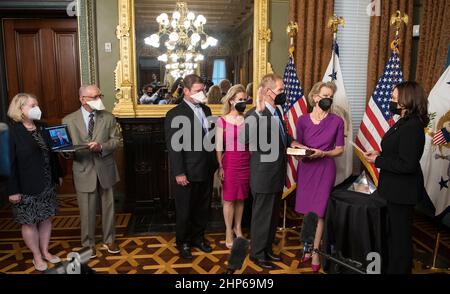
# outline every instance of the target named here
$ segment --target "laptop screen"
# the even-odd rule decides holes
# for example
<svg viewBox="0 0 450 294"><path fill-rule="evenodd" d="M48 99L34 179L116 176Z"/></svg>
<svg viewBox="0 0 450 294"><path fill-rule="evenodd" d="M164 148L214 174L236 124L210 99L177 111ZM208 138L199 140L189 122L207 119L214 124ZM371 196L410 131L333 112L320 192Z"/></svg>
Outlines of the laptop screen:
<svg viewBox="0 0 450 294"><path fill-rule="evenodd" d="M60 126L56 126L47 128L47 130L49 133L51 144L51 148L52 150L56 150L61 148L68 147L72 145L72 143L67 127L67 125L58 125Z"/></svg>

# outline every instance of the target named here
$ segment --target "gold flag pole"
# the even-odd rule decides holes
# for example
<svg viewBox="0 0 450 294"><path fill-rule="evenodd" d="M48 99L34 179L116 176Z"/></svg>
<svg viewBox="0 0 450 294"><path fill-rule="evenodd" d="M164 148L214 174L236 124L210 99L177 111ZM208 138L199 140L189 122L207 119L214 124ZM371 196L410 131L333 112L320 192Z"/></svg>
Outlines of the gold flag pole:
<svg viewBox="0 0 450 294"><path fill-rule="evenodd" d="M293 57L293 54L295 50L295 44L294 39L298 31L298 23L293 21L290 21L286 29L286 31L290 41L289 44L289 51L290 57L294 58ZM278 246L278 251L280 251L284 248L285 242L286 231L289 229L293 230L297 228L297 227L286 228L287 203L286 197L284 194L282 198L283 200L283 224L281 228L278 228L278 231L282 232L283 235L280 242Z"/></svg>
<svg viewBox="0 0 450 294"><path fill-rule="evenodd" d="M342 17L340 17L335 14L329 18L328 23L328 28L330 28L332 30L333 34L333 41L336 41L337 39L337 34L340 26L344 27L345 25L345 19Z"/></svg>
<svg viewBox="0 0 450 294"><path fill-rule="evenodd" d="M298 31L298 23L293 21L290 21L287 27L286 31L290 40L289 53L292 55L295 49L294 46L294 38L296 35Z"/></svg>
<svg viewBox="0 0 450 294"><path fill-rule="evenodd" d="M409 18L407 14L403 13L399 10L397 10L391 17L390 23L395 29L395 35L394 39L391 43L391 49L398 54L399 53L399 49L398 49L401 43L400 35L400 31L403 23L407 25L409 21Z"/></svg>
<svg viewBox="0 0 450 294"><path fill-rule="evenodd" d="M332 31L333 35L332 54L333 60L333 72L335 68L335 62L336 54L334 54L336 44L337 40L337 34L339 30L339 26L345 27L345 19L334 14L334 15L329 18L328 23L328 29L329 27Z"/></svg>

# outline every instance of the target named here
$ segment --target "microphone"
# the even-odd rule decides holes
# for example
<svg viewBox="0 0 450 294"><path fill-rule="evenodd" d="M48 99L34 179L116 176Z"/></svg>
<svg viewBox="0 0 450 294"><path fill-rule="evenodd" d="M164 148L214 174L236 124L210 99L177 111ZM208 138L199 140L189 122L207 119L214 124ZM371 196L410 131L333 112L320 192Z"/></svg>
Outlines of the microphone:
<svg viewBox="0 0 450 294"><path fill-rule="evenodd" d="M306 254L311 254L313 250L313 244L314 242L316 229L318 221L318 215L313 212L309 212L304 218L302 227L300 235L300 240L302 244L303 242L304 247L303 248L303 253L302 260L304 256Z"/></svg>
<svg viewBox="0 0 450 294"><path fill-rule="evenodd" d="M237 270L241 268L246 257L248 253L249 245L250 242L246 239L241 237L237 237L233 242L233 244L230 255L228 259L228 268L226 274L232 274Z"/></svg>

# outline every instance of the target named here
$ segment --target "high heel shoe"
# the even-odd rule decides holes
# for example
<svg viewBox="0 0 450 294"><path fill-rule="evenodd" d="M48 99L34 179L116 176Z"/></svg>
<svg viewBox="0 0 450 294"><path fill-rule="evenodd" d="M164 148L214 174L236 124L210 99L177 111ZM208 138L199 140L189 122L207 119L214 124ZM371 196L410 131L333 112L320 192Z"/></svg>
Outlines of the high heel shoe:
<svg viewBox="0 0 450 294"><path fill-rule="evenodd" d="M311 268L314 273L318 272L319 271L321 267L320 263L320 259L319 262L319 264L313 264L311 261ZM314 253L310 256L312 257L312 255L317 255L317 253L316 252L312 252Z"/></svg>
<svg viewBox="0 0 450 294"><path fill-rule="evenodd" d="M48 259L44 257L43 259L53 264L56 264L61 262L61 259L57 256L53 256L52 258Z"/></svg>
<svg viewBox="0 0 450 294"><path fill-rule="evenodd" d="M233 228L233 232L236 237L244 238L243 234L239 235L237 233L236 228Z"/></svg>
<svg viewBox="0 0 450 294"><path fill-rule="evenodd" d="M48 268L48 267L47 263L43 263L39 265L36 263L34 259L33 258L32 262L34 266L37 271L42 272L46 271Z"/></svg>
<svg viewBox="0 0 450 294"><path fill-rule="evenodd" d="M315 273L319 271L321 266L320 264L311 264L311 268L314 273L315 271Z"/></svg>
<svg viewBox="0 0 450 294"><path fill-rule="evenodd" d="M229 249L231 249L233 244L233 242L234 236L232 231L231 236L231 242L227 242L227 237L225 237L225 246Z"/></svg>
<svg viewBox="0 0 450 294"><path fill-rule="evenodd" d="M301 263L305 263L309 261L311 259L311 255L303 255L301 259Z"/></svg>

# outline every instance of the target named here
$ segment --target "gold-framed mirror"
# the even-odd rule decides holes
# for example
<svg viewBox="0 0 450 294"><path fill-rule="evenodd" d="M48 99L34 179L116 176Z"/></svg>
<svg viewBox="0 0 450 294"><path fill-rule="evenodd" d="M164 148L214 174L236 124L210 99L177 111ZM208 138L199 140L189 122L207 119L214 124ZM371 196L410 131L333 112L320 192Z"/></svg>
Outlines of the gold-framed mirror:
<svg viewBox="0 0 450 294"><path fill-rule="evenodd" d="M143 34L149 33L142 29L151 22L153 22L153 28L158 28L155 18L143 22L141 17L146 17L145 9L152 10L151 1L141 0L118 0L119 23L116 32L119 43L120 58L115 69L116 102L112 113L117 117L122 118L146 117L150 118L165 117L166 113L177 104L155 105L139 104L140 90L148 81L149 76L160 68L159 79L165 75L163 64L158 63L154 56L156 51L152 51L142 45ZM246 78L247 82L253 82L253 90L255 94L258 81L267 73L268 45L271 38L271 33L268 27L268 0L247 1L253 3L252 12L253 24L252 51L247 53L247 58L252 59L251 65L252 76ZM177 1L165 1L169 4L160 8L169 14L174 11ZM209 2L201 1L207 12L214 15L214 1ZM221 104L210 104L213 115L220 115L222 108ZM220 56L220 52L213 52L210 56ZM196 8L198 14L202 13L201 8ZM137 17L140 17L139 21L140 25L136 26ZM146 51L151 54L137 54ZM184 0L188 4L194 1ZM226 42L226 40L219 40L219 42ZM240 71L239 66L236 70ZM222 1L228 3L231 1ZM205 31L209 33L205 27Z"/></svg>

